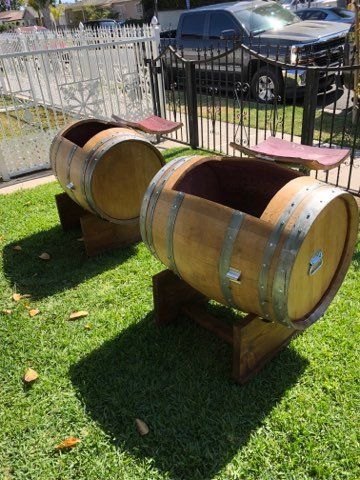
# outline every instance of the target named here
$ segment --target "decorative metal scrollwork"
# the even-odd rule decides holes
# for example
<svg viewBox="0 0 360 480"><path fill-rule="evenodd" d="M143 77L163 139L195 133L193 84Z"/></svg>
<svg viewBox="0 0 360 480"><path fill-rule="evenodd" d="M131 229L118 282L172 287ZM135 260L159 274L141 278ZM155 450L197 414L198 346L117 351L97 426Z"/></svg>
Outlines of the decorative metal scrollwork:
<svg viewBox="0 0 360 480"><path fill-rule="evenodd" d="M91 115L98 116L103 106L103 99L99 98L100 90L100 79L82 81L60 86L60 90L63 95L65 105L67 102L68 109L80 116L84 116Z"/></svg>
<svg viewBox="0 0 360 480"><path fill-rule="evenodd" d="M239 81L235 83L235 88L234 90L236 98L237 96L241 91L243 94L247 94L249 92L250 88L250 87L249 83L245 82L241 82Z"/></svg>

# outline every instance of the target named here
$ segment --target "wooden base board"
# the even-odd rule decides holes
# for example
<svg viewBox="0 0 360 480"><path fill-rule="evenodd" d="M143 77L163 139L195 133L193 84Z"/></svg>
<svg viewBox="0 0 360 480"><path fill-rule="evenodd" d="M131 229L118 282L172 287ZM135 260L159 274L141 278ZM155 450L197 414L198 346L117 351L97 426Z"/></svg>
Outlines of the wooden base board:
<svg viewBox="0 0 360 480"><path fill-rule="evenodd" d="M233 363L232 378L237 383L244 384L264 366L280 350L287 345L296 334L296 330L287 328L281 325L266 321L250 313L232 326L213 316L205 309L208 299L179 278L172 271L166 270L159 273L153 277L153 286L155 321L159 325L165 325L174 321L180 314L184 314L208 330L212 331L233 347Z"/></svg>
<svg viewBox="0 0 360 480"><path fill-rule="evenodd" d="M55 199L59 217L62 228L65 231L72 229L76 227L80 226L80 217L89 213L71 199L66 193L62 193L55 195Z"/></svg>
<svg viewBox="0 0 360 480"><path fill-rule="evenodd" d="M139 242L141 239L140 231L138 223L131 225L120 225L106 221L85 210L76 203L65 193L55 195L57 208L61 225L64 231L80 226L82 231L86 252L88 256L93 256L110 249L128 246L128 245Z"/></svg>

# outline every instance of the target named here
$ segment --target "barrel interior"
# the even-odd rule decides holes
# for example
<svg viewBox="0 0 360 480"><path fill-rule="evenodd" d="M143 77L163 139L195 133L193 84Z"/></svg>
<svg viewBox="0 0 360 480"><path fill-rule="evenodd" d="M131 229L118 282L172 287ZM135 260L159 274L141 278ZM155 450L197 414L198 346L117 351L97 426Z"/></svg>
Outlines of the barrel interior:
<svg viewBox="0 0 360 480"><path fill-rule="evenodd" d="M220 161L209 159L187 171L174 185L174 190L180 191L215 202L260 218L268 204L277 192L292 179L297 178L300 174L292 170L283 168L272 163L254 159L225 159Z"/></svg>
<svg viewBox="0 0 360 480"><path fill-rule="evenodd" d="M112 123L94 119L84 122L78 122L72 126L67 131L63 133L63 137L72 142L80 147L82 147L94 136L102 131L106 130L110 128L118 127L117 123Z"/></svg>

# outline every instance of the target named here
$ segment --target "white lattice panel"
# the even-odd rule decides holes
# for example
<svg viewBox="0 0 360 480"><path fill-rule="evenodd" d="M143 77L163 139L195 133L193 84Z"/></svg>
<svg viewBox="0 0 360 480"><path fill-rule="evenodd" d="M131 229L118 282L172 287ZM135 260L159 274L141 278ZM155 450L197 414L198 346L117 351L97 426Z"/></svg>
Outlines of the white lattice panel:
<svg viewBox="0 0 360 480"><path fill-rule="evenodd" d="M0 159L2 159L3 165L0 171L3 170L6 175L6 172L10 178L24 173L50 167L49 158L49 148L52 140L57 131L56 129L46 131L39 131L35 134L27 134L15 137L7 137L6 141L0 143L1 154Z"/></svg>

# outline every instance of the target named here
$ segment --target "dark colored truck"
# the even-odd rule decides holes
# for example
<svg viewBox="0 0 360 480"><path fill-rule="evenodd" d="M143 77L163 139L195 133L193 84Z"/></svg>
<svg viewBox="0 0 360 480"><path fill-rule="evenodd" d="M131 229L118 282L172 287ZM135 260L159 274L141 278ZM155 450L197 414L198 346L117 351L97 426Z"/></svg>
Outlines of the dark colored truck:
<svg viewBox="0 0 360 480"><path fill-rule="evenodd" d="M261 102L272 101L275 96L282 97L286 88L286 97L291 96L296 89L297 94L302 91L306 81L306 72L301 65L317 65L324 68L320 81L320 88L327 88L334 80L333 75L326 75L326 66L338 66L342 57L349 25L322 21L302 21L294 14L277 3L272 1L254 0L219 4L193 9L181 14L175 37L171 38L174 34L162 37L163 46L171 44L183 49L185 58L198 59L201 50L213 48L220 53L226 49L232 48L236 39L244 45L261 54L272 59L277 59L295 67L286 71L265 61L260 61L240 48L235 52L235 70L242 80L248 82L253 97ZM220 62L222 71L234 68L224 65L231 59L225 55Z"/></svg>

